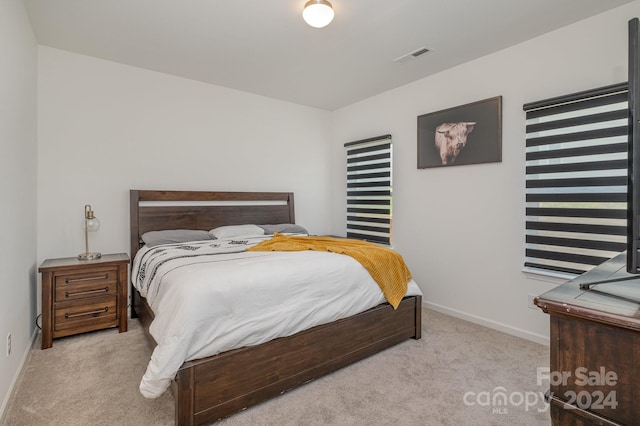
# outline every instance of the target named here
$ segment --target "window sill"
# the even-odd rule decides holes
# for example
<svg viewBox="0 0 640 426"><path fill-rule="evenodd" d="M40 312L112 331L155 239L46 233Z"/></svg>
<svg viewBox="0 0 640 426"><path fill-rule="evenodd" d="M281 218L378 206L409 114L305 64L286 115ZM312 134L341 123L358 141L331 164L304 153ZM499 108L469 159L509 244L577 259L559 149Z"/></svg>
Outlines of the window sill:
<svg viewBox="0 0 640 426"><path fill-rule="evenodd" d="M560 285L565 283L570 280L575 278L579 275L565 273L546 270L527 267L524 267L522 270L526 277L535 280L549 282Z"/></svg>

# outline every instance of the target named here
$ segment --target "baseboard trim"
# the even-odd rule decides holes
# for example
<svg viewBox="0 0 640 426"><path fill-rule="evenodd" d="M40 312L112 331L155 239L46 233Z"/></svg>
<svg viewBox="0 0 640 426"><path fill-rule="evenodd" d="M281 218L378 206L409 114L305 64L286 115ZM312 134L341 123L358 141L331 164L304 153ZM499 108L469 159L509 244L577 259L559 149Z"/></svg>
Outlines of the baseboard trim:
<svg viewBox="0 0 640 426"><path fill-rule="evenodd" d="M36 339L40 330L36 326L30 339L30 343L27 347L22 357L21 361L9 387L1 406L0 407L0 424L4 424L5 411L9 404L13 395L13 391L21 378L23 374L23 370L26 362L30 354Z"/></svg>
<svg viewBox="0 0 640 426"><path fill-rule="evenodd" d="M499 331L537 343L542 344L546 346L550 346L550 341L549 337L517 328L509 325L470 314L454 309L423 300L423 305L429 309L448 315L474 323Z"/></svg>

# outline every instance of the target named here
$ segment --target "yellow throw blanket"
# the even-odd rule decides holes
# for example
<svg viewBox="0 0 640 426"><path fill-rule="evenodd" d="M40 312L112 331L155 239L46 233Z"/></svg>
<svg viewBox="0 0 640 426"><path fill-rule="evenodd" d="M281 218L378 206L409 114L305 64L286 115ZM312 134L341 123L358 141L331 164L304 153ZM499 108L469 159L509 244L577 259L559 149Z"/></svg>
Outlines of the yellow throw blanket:
<svg viewBox="0 0 640 426"><path fill-rule="evenodd" d="M364 266L379 286L389 303L396 309L407 290L407 283L411 280L412 276L401 255L391 249L375 244L358 240L328 237L289 236L276 233L272 239L264 241L246 250L249 251L303 251L307 250L324 251L351 256Z"/></svg>

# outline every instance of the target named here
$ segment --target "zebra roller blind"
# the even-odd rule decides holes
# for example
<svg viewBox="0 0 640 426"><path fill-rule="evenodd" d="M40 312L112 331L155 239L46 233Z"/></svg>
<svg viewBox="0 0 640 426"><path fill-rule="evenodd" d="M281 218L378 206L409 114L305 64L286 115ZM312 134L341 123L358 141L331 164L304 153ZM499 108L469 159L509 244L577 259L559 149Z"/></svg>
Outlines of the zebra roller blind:
<svg viewBox="0 0 640 426"><path fill-rule="evenodd" d="M390 245L391 239L392 195L392 147L391 134L348 143L344 145L347 150L347 237L365 240Z"/></svg>
<svg viewBox="0 0 640 426"><path fill-rule="evenodd" d="M626 249L626 216L628 115L627 84L625 83L524 105L526 113L526 251L525 266L575 274L580 274L611 258Z"/></svg>

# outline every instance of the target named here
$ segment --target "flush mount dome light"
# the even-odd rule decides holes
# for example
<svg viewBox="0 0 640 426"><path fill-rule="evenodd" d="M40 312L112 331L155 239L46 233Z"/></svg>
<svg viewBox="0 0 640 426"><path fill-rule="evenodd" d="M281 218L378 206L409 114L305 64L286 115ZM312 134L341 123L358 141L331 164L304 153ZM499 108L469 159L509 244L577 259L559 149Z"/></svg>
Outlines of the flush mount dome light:
<svg viewBox="0 0 640 426"><path fill-rule="evenodd" d="M310 0L305 5L303 12L303 19L311 26L317 28L322 28L328 25L334 19L334 11L330 2L326 0Z"/></svg>

